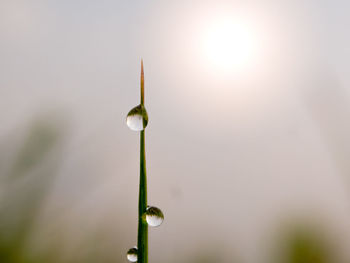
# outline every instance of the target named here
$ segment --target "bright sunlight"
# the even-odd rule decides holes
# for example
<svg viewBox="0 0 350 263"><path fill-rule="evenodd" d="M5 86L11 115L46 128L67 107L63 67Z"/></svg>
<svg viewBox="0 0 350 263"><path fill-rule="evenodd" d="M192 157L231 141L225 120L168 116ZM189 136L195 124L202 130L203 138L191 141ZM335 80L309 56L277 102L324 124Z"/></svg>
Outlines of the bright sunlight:
<svg viewBox="0 0 350 263"><path fill-rule="evenodd" d="M246 25L241 22L228 18L226 18L218 21L210 26L208 31L205 34L203 44L204 52L206 56L213 65L219 69L225 71L240 71L247 67L252 63L256 53L256 46L253 31Z"/></svg>

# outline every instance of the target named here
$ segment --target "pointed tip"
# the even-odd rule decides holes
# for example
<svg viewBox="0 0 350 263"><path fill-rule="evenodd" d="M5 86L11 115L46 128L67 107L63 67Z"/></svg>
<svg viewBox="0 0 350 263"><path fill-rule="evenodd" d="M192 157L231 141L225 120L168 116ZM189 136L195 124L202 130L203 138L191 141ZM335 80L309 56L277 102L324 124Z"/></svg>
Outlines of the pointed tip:
<svg viewBox="0 0 350 263"><path fill-rule="evenodd" d="M141 57L141 76L140 80L141 92L141 104L144 104L144 75L143 64L143 60Z"/></svg>
<svg viewBox="0 0 350 263"><path fill-rule="evenodd" d="M143 66L143 60L141 57L141 75L145 74L144 73Z"/></svg>

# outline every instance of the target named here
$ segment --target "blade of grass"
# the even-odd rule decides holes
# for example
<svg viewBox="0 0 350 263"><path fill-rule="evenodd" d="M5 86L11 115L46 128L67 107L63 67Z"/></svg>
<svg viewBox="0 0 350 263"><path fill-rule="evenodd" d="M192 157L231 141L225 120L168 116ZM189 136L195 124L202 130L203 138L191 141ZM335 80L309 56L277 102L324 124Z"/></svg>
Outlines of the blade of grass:
<svg viewBox="0 0 350 263"><path fill-rule="evenodd" d="M147 207L147 182L146 169L145 148L145 130L140 131L140 173L139 196L139 207L138 230L138 263L148 263L148 226L146 222L142 219L143 215L146 211ZM141 105L144 106L144 79L143 62L141 59Z"/></svg>

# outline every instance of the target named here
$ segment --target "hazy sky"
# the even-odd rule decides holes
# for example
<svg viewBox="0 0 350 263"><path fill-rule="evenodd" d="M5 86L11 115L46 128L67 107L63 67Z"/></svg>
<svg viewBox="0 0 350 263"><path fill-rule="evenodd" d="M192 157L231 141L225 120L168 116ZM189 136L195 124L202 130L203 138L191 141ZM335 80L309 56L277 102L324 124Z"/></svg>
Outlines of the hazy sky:
<svg viewBox="0 0 350 263"><path fill-rule="evenodd" d="M152 262L167 262L176 255L186 257L194 254L202 247L214 243L222 248L223 258L230 258L234 250L247 262L257 262L264 249L264 239L281 221L300 216L324 223L335 233L341 233L345 245L350 243L349 221L350 169L347 158L350 152L349 132L350 36L348 32L350 25L350 2L344 1L32 1L0 0L0 139L7 140L15 130L19 132L36 116L52 112L67 120L68 127L65 157L50 201L52 211L59 209L73 213L78 222L85 213L102 222L112 213L131 234L124 241L130 247L136 242L138 175L138 134L129 130L125 123L126 112L139 103L140 58L144 58L146 89L145 99L150 121L146 131L146 146L149 193L149 202L162 208L166 219L163 226L150 232L150 253ZM204 50L206 32L223 16L247 23L254 38L255 55L244 68L224 69L212 64ZM116 251L122 255L128 247Z"/></svg>

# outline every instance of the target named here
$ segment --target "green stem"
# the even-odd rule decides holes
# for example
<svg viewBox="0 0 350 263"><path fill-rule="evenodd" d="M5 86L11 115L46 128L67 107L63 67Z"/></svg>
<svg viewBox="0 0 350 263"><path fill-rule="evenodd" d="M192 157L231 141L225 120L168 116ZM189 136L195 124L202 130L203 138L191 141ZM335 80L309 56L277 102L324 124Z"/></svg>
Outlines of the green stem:
<svg viewBox="0 0 350 263"><path fill-rule="evenodd" d="M138 230L138 263L148 263L148 227L147 223L143 220L143 216L146 211L147 207L147 182L146 169L145 148L145 130L140 131L140 173L139 196L139 207ZM144 85L143 68L143 64L141 60L141 104L144 105Z"/></svg>

